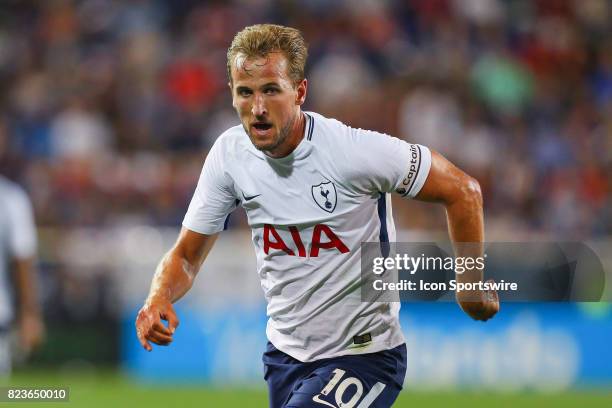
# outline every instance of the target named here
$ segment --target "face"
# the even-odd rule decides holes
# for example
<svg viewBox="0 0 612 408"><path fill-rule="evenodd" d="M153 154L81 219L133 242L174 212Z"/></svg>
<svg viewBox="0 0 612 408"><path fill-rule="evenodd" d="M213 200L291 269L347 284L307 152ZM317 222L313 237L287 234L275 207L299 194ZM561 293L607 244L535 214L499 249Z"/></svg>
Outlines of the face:
<svg viewBox="0 0 612 408"><path fill-rule="evenodd" d="M279 52L273 52L264 57L247 58L241 54L236 57L231 67L231 74L232 80L229 85L232 90L233 105L239 115L241 122L254 146L258 149L274 156L284 153L287 154L298 145L292 146L293 142L299 142L300 132L300 107L304 102L306 94L306 79L295 85L288 73L288 62L285 56Z"/></svg>

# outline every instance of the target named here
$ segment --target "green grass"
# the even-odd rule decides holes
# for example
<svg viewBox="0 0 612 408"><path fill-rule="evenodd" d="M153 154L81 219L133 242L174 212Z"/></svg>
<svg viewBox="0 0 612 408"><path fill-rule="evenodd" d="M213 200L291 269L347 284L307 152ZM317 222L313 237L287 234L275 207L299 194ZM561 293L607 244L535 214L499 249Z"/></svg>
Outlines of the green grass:
<svg viewBox="0 0 612 408"><path fill-rule="evenodd" d="M10 381L12 385L25 386L70 386L70 402L49 402L0 404L0 406L33 407L51 406L56 407L127 407L131 408L144 407L221 407L225 408L244 407L267 407L267 398L265 390L233 389L221 389L191 386L162 388L135 384L125 377L110 371L103 372L65 373L37 372L17 372ZM469 392L402 392L394 408L439 407L499 408L550 407L560 408L565 407L612 407L612 392L608 390L573 392L552 395L533 393L506 394Z"/></svg>

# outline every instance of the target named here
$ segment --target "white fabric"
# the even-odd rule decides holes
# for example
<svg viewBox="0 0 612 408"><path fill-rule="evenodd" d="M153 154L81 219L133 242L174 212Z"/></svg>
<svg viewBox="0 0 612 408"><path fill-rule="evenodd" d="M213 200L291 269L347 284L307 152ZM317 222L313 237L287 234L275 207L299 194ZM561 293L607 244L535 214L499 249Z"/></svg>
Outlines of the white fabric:
<svg viewBox="0 0 612 408"><path fill-rule="evenodd" d="M389 193L394 191L406 197L413 197L419 192L427 177L431 162L430 149L375 132L352 128L340 122L308 111L304 140L288 157L274 159L255 149L241 125L231 128L219 137L207 157L195 192L183 223L186 228L206 235L222 231L227 215L240 203L246 210L256 254L258 271L268 306L268 339L280 350L301 361L309 361L349 354L371 353L395 347L405 342L398 323L399 303L361 303L360 284L360 243L365 242L378 242L385 233L390 241L396 240ZM343 252L339 246L313 251L313 232L329 228L348 250ZM266 224L272 226L292 255L281 249L264 250ZM353 344L353 336L371 333L372 341L362 345ZM324 231L318 241L324 246L333 239ZM379 202L387 216L383 221L379 216ZM271 242L277 242L276 236L269 234Z"/></svg>
<svg viewBox="0 0 612 408"><path fill-rule="evenodd" d="M6 326L12 320L14 311L11 302L11 286L9 280L9 265L15 259L25 259L33 256L36 251L36 233L31 203L26 194L20 187L0 176L0 326Z"/></svg>
<svg viewBox="0 0 612 408"><path fill-rule="evenodd" d="M8 377L11 372L12 366L12 359L10 343L10 336L6 333L0 333L0 386L7 386L6 382L8 381Z"/></svg>

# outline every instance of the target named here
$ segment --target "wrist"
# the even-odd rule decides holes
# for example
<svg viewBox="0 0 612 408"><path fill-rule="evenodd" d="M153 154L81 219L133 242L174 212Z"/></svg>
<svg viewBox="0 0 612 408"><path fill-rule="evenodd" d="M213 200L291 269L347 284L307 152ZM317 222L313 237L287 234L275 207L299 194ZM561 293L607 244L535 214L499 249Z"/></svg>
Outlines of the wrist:
<svg viewBox="0 0 612 408"><path fill-rule="evenodd" d="M469 290L455 291L455 295L457 302L461 304L468 303L478 302L482 302L483 298L483 292L477 288L473 290Z"/></svg>
<svg viewBox="0 0 612 408"><path fill-rule="evenodd" d="M148 297L146 303L159 302L165 303L172 302L173 297L171 288L163 282L154 280L150 289Z"/></svg>
<svg viewBox="0 0 612 408"><path fill-rule="evenodd" d="M155 294L150 294L145 302L145 306L150 306L154 304L161 304L172 303L168 295L169 294L159 293L153 293Z"/></svg>

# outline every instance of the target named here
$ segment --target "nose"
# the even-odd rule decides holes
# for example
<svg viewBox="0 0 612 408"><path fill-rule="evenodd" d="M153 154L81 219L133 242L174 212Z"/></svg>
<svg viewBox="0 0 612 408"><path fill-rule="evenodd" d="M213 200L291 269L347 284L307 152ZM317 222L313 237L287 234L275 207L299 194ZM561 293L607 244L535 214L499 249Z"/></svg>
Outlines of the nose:
<svg viewBox="0 0 612 408"><path fill-rule="evenodd" d="M255 95L252 107L252 114L256 117L258 117L265 116L267 112L265 104L263 95L259 94L260 95Z"/></svg>

